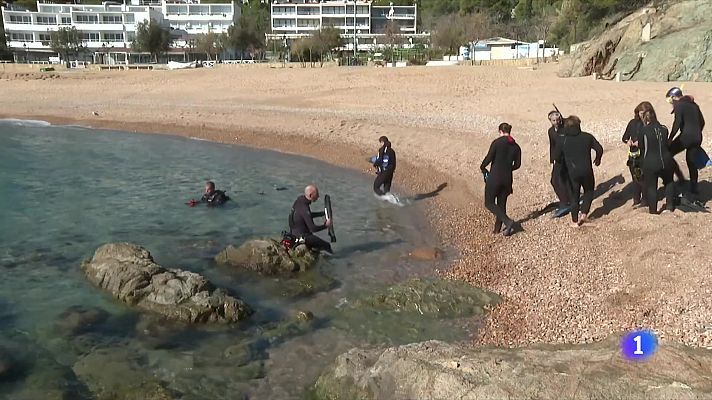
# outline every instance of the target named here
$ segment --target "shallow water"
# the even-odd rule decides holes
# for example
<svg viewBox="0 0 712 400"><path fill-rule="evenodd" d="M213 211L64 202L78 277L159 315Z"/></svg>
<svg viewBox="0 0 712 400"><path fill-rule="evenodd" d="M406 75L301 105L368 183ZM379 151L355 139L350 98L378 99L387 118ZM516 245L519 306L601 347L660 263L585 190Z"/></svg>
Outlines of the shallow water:
<svg viewBox="0 0 712 400"><path fill-rule="evenodd" d="M0 297L0 349L15 355L17 372L3 377L0 367L0 398L60 379L62 385L92 386L77 363L88 355L103 354L95 362L121 383L125 366L162 382L178 399L296 399L336 355L365 343L388 345L433 338L456 340L465 339L472 326L464 321L428 321L410 316L358 315L340 320L341 309L361 293L415 276L432 274L434 264L409 261L405 256L413 247L435 243L418 214L417 201L402 208L373 197L369 177L310 159L177 137L133 134L17 121L0 121ZM130 309L90 285L78 267L101 243L132 241L147 248L159 264L198 272L249 303L257 311L249 323L231 327L192 327L156 322ZM284 298L275 279L262 278L217 266L211 258L222 248L259 236L277 236L285 228L288 212L294 199L308 182L316 182L333 200L336 233L335 256L321 261L323 269L339 283L337 288L306 298ZM228 346L254 342L279 321L291 318L299 310L309 310L317 317L313 329L261 342L257 354L239 362L224 355ZM200 196L205 180L211 179L233 199L223 209L189 208L184 202ZM71 319L64 310L81 305L102 315L89 331L76 332L63 328ZM61 373L47 372L48 362Z"/></svg>

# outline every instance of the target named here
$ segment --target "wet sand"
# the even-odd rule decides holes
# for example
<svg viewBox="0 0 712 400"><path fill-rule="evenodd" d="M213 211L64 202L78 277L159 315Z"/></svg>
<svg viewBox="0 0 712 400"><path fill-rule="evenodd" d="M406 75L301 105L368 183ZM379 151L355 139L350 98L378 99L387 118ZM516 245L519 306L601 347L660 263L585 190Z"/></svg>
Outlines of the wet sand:
<svg viewBox="0 0 712 400"><path fill-rule="evenodd" d="M678 212L654 216L641 209L632 209L625 148L619 140L636 104L646 99L652 102L665 125L673 123L663 96L672 83L594 81L590 78L558 79L553 64L535 70L512 67L474 67L389 69L365 68L270 68L263 66L234 66L214 70L67 72L46 80L4 75L0 82L0 116L14 118L36 119L128 131L176 134L229 143L236 143L315 157L325 161L369 172L365 158L375 153L379 136L387 134L399 156L394 191L427 195L428 215L444 246L457 246L461 256L442 274L493 290L504 296L505 302L490 313L478 343L516 345L537 342L564 343L596 341L616 332L639 327L654 328L664 339L712 347L712 259L710 214ZM604 146L603 164L595 169L598 188L589 223L576 230L569 227L569 218L555 219L537 213L556 199L551 188L546 115L554 102L566 114L580 115L585 130L594 134ZM482 206L483 183L478 167L501 121L513 124L513 134L523 151L523 167L515 173L514 193L509 200L509 215L524 222L525 231L510 238L490 234L493 218ZM712 115L712 84L688 83L684 90L695 96L704 113ZM700 175L703 200L712 199L711 171L705 168ZM446 188L432 193L445 182Z"/></svg>

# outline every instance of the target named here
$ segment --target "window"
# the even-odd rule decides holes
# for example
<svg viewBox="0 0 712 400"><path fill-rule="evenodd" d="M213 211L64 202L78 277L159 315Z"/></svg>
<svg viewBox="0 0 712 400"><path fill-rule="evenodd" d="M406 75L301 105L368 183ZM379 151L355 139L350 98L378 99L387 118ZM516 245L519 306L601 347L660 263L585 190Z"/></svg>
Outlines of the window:
<svg viewBox="0 0 712 400"><path fill-rule="evenodd" d="M275 19L274 22L274 27L276 28L293 27L296 25L295 20L289 19Z"/></svg>
<svg viewBox="0 0 712 400"><path fill-rule="evenodd" d="M103 16L102 17L102 23L105 24L122 24L122 16L118 15L105 15Z"/></svg>
<svg viewBox="0 0 712 400"><path fill-rule="evenodd" d="M125 17L125 21L127 24L131 24L135 22L134 15L132 14L125 14L124 19Z"/></svg>
<svg viewBox="0 0 712 400"><path fill-rule="evenodd" d="M50 42L51 40L51 35L48 33L39 33L38 36L39 41L44 42Z"/></svg>
<svg viewBox="0 0 712 400"><path fill-rule="evenodd" d="M312 6L308 7L297 7L297 14L302 15L319 15L320 11L319 7L315 7Z"/></svg>
<svg viewBox="0 0 712 400"><path fill-rule="evenodd" d="M105 33L104 36L104 40L107 42L123 42L123 33Z"/></svg>
<svg viewBox="0 0 712 400"><path fill-rule="evenodd" d="M31 16L27 15L10 15L9 18L9 23L22 24L31 24Z"/></svg>
<svg viewBox="0 0 712 400"><path fill-rule="evenodd" d="M76 15L76 23L94 24L98 23L98 16L94 15Z"/></svg>
<svg viewBox="0 0 712 400"><path fill-rule="evenodd" d="M32 33L11 33L10 36L10 41L28 42L32 42L33 41L33 37Z"/></svg>
<svg viewBox="0 0 712 400"><path fill-rule="evenodd" d="M100 41L99 37L99 33L91 32L87 33L82 33L81 36L82 41L87 42L98 42Z"/></svg>
<svg viewBox="0 0 712 400"><path fill-rule="evenodd" d="M52 16L37 16L37 24L44 25L55 25L57 20L56 21L56 17Z"/></svg>
<svg viewBox="0 0 712 400"><path fill-rule="evenodd" d="M273 9L273 14L278 15L293 14L296 12L295 11L294 7L276 6Z"/></svg>
<svg viewBox="0 0 712 400"><path fill-rule="evenodd" d="M61 24L64 25L71 25L71 17L61 17Z"/></svg>
<svg viewBox="0 0 712 400"><path fill-rule="evenodd" d="M344 14L345 12L345 7L331 6L326 6L321 10L323 10L323 14Z"/></svg>

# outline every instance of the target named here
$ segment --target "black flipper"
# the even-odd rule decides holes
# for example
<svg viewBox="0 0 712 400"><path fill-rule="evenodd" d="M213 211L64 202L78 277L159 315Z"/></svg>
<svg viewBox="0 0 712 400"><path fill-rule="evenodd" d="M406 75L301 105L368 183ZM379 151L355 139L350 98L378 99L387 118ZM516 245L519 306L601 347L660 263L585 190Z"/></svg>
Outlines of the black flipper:
<svg viewBox="0 0 712 400"><path fill-rule="evenodd" d="M325 217L328 219L332 219L333 216L331 202L330 197L328 194L324 196L325 208ZM332 225L328 227L328 234L330 238L331 243L332 243L336 242L336 238L334 230L333 221L333 219L332 221Z"/></svg>

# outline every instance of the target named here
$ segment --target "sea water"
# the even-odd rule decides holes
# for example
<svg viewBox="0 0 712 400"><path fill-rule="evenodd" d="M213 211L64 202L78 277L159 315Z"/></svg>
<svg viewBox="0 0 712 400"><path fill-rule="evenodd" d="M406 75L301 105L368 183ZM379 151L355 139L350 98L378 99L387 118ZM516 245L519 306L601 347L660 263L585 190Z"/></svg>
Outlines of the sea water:
<svg viewBox="0 0 712 400"><path fill-rule="evenodd" d="M335 357L351 348L368 344L389 345L434 338L449 340L465 339L471 327L462 321L424 324L406 315L384 322L398 328L413 327L405 337L400 329L371 332L369 316L338 321L339 311L363 293L419 275L432 275L435 264L412 261L405 256L412 248L435 243L418 213L417 204L401 208L373 197L370 177L307 158L171 136L136 134L8 120L0 122L0 346L11 359L22 360L29 348L35 361L10 363L14 372L4 376L0 367L0 399L42 382L33 376L49 362L61 371L62 384L92 387L85 376L75 374L77 362L95 352L108 351L132 357L125 363L169 387L178 399L297 399ZM191 327L171 323L152 332L145 315L117 301L85 280L79 264L106 242L132 242L148 248L158 264L198 272L255 308L251 322L229 327ZM332 289L309 297L287 298L280 296L273 279L250 275L216 265L212 258L225 246L264 236L278 237L287 226L287 217L292 204L307 183L317 183L321 193L332 197L336 235L335 256L323 259L321 267L339 283ZM311 311L319 322L314 329L262 345L259 366L246 370L254 360L236 362L224 355L227 347L247 341L265 331L264 325L292 318L299 311ZM68 311L79 307L108 313L106 318L88 340L85 332L62 331ZM212 180L233 199L222 208L188 207L186 201L200 198L206 180ZM171 339L153 343L150 335L167 334ZM321 198L312 208L316 212L323 204Z"/></svg>

